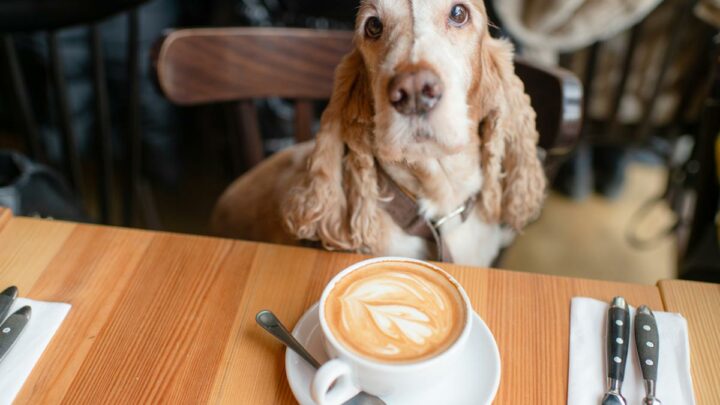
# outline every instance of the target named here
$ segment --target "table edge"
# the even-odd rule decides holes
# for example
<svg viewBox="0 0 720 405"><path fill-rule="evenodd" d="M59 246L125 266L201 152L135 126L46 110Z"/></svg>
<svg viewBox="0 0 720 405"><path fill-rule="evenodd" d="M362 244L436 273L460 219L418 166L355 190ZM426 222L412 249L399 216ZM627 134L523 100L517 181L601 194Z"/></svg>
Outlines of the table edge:
<svg viewBox="0 0 720 405"><path fill-rule="evenodd" d="M0 231L8 224L13 217L12 211L7 208L0 207Z"/></svg>

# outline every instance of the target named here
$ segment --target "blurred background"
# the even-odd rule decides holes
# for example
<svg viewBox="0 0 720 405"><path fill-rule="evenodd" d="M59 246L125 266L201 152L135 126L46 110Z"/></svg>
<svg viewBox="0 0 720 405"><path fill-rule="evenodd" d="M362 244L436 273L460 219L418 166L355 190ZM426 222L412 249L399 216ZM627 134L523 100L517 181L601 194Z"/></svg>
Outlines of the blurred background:
<svg viewBox="0 0 720 405"><path fill-rule="evenodd" d="M357 0L151 0L107 0L100 4L87 0L1 0L0 5L0 203L18 214L206 235L214 203L227 185L260 159L295 143L296 102L280 99L209 102L183 107L159 90L155 66L158 45L168 30L191 27L300 27L321 30L352 30ZM509 37L525 60L545 67L568 69L583 86L582 123L570 147L558 153L559 169L553 176L553 186L541 219L523 232L497 265L512 270L654 284L658 279L681 278L720 282L720 198L720 96L718 46L719 0L650 0L518 1L486 0L495 36ZM314 102L314 126L324 103ZM255 131L263 135L254 145L250 139ZM247 111L257 112L258 120L248 120ZM218 69L224 68L210 60L204 61ZM248 144L262 156L248 152Z"/></svg>

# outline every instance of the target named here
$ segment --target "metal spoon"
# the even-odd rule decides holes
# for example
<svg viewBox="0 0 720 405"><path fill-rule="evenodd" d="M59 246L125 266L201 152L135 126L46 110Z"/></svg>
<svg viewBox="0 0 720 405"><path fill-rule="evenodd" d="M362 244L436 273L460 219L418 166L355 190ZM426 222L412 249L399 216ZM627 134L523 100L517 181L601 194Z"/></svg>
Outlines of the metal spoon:
<svg viewBox="0 0 720 405"><path fill-rule="evenodd" d="M262 310L256 316L256 322L263 328L304 359L316 369L320 367L320 363L297 341L287 329L271 311L267 310ZM385 405L387 404L378 397L362 392L361 392L343 404L346 405Z"/></svg>

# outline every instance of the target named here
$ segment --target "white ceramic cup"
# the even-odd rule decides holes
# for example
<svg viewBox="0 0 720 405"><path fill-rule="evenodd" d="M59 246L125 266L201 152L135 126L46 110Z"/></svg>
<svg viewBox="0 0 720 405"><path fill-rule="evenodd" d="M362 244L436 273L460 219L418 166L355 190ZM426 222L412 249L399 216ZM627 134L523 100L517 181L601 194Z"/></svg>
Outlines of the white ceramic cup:
<svg viewBox="0 0 720 405"><path fill-rule="evenodd" d="M320 301L319 310L320 323L326 350L331 360L321 366L314 377L311 386L311 397L320 405L340 405L362 391L377 396L386 396L432 384L450 372L460 361L470 335L472 323L472 307L465 291L457 281L438 267L428 263L413 259L390 257L365 260L347 268L334 277L325 288ZM428 359L412 363L404 363L394 364L377 361L356 354L342 345L332 333L325 319L325 301L339 280L352 272L369 265L383 262L408 262L417 263L435 270L446 276L456 286L465 306L464 328L454 343L442 353Z"/></svg>

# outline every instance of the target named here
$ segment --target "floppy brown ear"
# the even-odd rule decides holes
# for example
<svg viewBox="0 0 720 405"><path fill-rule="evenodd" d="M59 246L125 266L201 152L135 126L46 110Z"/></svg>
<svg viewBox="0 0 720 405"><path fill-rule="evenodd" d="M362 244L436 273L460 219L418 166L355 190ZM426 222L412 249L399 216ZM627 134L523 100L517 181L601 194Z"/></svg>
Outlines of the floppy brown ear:
<svg viewBox="0 0 720 405"><path fill-rule="evenodd" d="M317 136L315 147L309 159L307 171L301 184L289 192L285 205L285 223L290 233L301 239L322 241L325 248L347 250L369 250L376 240L375 207L378 193L374 162L369 146L372 133L373 105L366 68L361 54L355 50L344 58L336 71L335 85L330 102L322 117L320 130Z"/></svg>
<svg viewBox="0 0 720 405"><path fill-rule="evenodd" d="M480 126L482 150L482 162L485 179L482 192L482 208L487 220L508 225L518 231L539 215L545 196L546 180L543 168L537 153L537 144L539 136L536 127L536 114L531 106L529 96L525 95L523 83L515 74L512 60L513 48L508 42L488 38L482 46L481 55L482 104L486 107L484 118Z"/></svg>

